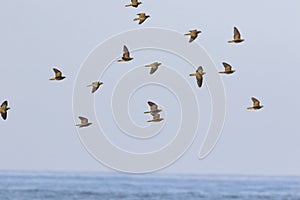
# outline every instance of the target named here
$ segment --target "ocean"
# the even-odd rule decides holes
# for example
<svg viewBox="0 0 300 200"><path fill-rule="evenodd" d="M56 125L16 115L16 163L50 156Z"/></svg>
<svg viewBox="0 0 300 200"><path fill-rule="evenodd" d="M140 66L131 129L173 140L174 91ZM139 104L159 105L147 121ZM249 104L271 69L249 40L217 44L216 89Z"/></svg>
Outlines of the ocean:
<svg viewBox="0 0 300 200"><path fill-rule="evenodd" d="M113 200L117 199L128 200L196 200L200 199L213 200L287 200L300 200L300 177L261 176L213 175L189 175L161 174L132 175L117 173L74 173L52 172L6 172L4 171L0 173L0 200L103 200Z"/></svg>

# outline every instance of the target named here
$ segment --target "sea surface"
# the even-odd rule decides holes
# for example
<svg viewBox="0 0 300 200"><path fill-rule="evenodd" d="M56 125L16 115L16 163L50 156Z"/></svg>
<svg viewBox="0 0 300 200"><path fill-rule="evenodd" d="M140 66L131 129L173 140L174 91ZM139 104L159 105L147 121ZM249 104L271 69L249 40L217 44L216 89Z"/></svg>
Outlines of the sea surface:
<svg viewBox="0 0 300 200"><path fill-rule="evenodd" d="M169 175L165 174L131 175L116 173L83 173L43 172L3 172L0 172L0 200L103 200L112 200L116 199L131 200L194 200L198 199L217 200L278 200L300 200L300 177L255 176L219 175L179 175L173 174Z"/></svg>

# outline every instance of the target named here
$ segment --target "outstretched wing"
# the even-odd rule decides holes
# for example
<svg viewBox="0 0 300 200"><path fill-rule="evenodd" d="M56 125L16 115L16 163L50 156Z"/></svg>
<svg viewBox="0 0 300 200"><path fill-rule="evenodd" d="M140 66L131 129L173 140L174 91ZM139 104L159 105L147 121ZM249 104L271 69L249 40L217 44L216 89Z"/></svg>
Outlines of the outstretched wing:
<svg viewBox="0 0 300 200"><path fill-rule="evenodd" d="M203 73L203 67L201 66L199 66L196 71L196 73L198 73L202 75Z"/></svg>
<svg viewBox="0 0 300 200"><path fill-rule="evenodd" d="M200 88L202 85L203 81L203 77L200 73L198 74L197 74L196 78L198 87Z"/></svg>
<svg viewBox="0 0 300 200"><path fill-rule="evenodd" d="M156 70L157 72L158 66L152 66L150 72L150 74L153 74Z"/></svg>
<svg viewBox="0 0 300 200"><path fill-rule="evenodd" d="M7 116L7 112L1 112L1 115L4 120L6 120Z"/></svg>
<svg viewBox="0 0 300 200"><path fill-rule="evenodd" d="M148 105L150 106L151 111L155 110L159 109L158 108L157 104L154 103L150 101L148 101Z"/></svg>
<svg viewBox="0 0 300 200"><path fill-rule="evenodd" d="M126 45L124 45L123 50L123 57L125 58L129 58L130 56L130 54L128 48L127 49Z"/></svg>
<svg viewBox="0 0 300 200"><path fill-rule="evenodd" d="M82 124L84 124L88 123L88 119L84 117L79 116L79 120L80 119Z"/></svg>
<svg viewBox="0 0 300 200"><path fill-rule="evenodd" d="M224 62L222 63L225 69L225 71L231 71L232 70L232 66L227 63Z"/></svg>
<svg viewBox="0 0 300 200"><path fill-rule="evenodd" d="M59 70L55 68L53 68L54 73L55 71L55 76L58 77L60 77L62 74L63 73Z"/></svg>
<svg viewBox="0 0 300 200"><path fill-rule="evenodd" d="M260 106L260 101L254 97L251 98L253 102L253 106L255 107Z"/></svg>
<svg viewBox="0 0 300 200"><path fill-rule="evenodd" d="M2 108L7 108L8 104L7 100L6 102L5 100L1 105Z"/></svg>
<svg viewBox="0 0 300 200"><path fill-rule="evenodd" d="M235 27L234 28L234 39L240 39L241 37L239 30Z"/></svg>

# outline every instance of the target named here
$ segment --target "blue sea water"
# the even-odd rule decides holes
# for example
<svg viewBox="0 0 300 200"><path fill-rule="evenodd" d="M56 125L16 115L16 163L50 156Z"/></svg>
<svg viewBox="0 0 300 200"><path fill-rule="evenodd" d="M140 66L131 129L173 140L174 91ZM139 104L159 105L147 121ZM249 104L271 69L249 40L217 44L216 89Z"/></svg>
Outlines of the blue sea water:
<svg viewBox="0 0 300 200"><path fill-rule="evenodd" d="M34 172L30 173L12 172L0 172L0 200L103 200L112 200L116 199L131 200L194 200L198 199L217 200L240 200L300 200L300 177L293 177L239 176L199 175L162 175L158 174L138 175L130 175L115 173L60 173Z"/></svg>

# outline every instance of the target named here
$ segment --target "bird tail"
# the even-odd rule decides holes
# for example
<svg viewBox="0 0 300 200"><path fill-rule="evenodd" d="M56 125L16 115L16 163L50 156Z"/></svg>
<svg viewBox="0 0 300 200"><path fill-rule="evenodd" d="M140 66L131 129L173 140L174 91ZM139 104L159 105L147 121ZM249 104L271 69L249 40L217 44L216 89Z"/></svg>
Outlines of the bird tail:
<svg viewBox="0 0 300 200"><path fill-rule="evenodd" d="M152 112L151 111L148 111L144 112L144 114L148 114Z"/></svg>
<svg viewBox="0 0 300 200"><path fill-rule="evenodd" d="M91 84L89 85L86 86L89 87L94 86Z"/></svg>
<svg viewBox="0 0 300 200"><path fill-rule="evenodd" d="M184 34L184 36L188 36L192 34L188 33L186 34Z"/></svg>
<svg viewBox="0 0 300 200"><path fill-rule="evenodd" d="M189 74L189 76L196 76L195 72L194 74Z"/></svg>
<svg viewBox="0 0 300 200"><path fill-rule="evenodd" d="M133 5L132 4L129 4L125 5L125 7L129 7Z"/></svg>
<svg viewBox="0 0 300 200"><path fill-rule="evenodd" d="M153 122L153 120L149 120L146 122Z"/></svg>
<svg viewBox="0 0 300 200"><path fill-rule="evenodd" d="M224 74L225 74L225 72L219 72L217 73Z"/></svg>
<svg viewBox="0 0 300 200"><path fill-rule="evenodd" d="M51 78L48 80L57 80L55 78Z"/></svg>
<svg viewBox="0 0 300 200"><path fill-rule="evenodd" d="M227 42L229 43L234 43L234 40L230 40L230 41Z"/></svg>
<svg viewBox="0 0 300 200"><path fill-rule="evenodd" d="M250 110L253 110L253 107L249 107L246 109Z"/></svg>
<svg viewBox="0 0 300 200"><path fill-rule="evenodd" d="M125 61L121 59L116 62L123 62Z"/></svg>
<svg viewBox="0 0 300 200"><path fill-rule="evenodd" d="M141 20L139 18L134 18L133 21Z"/></svg>

